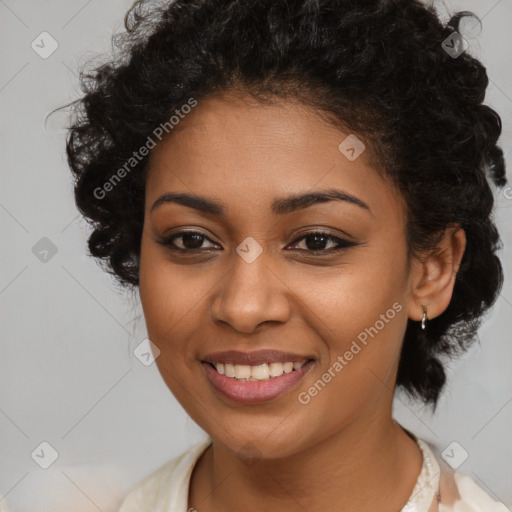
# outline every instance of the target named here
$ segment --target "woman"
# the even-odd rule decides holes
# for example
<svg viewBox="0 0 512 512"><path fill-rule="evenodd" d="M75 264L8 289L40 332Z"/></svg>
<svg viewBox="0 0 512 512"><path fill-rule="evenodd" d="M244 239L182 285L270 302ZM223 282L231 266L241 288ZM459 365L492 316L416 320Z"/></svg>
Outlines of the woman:
<svg viewBox="0 0 512 512"><path fill-rule="evenodd" d="M435 407L446 378L439 357L467 347L474 340L481 317L495 301L504 278L498 257L499 236L492 219L493 197L487 178L502 187L506 182L503 155L496 143L502 129L498 114L482 103L488 81L484 66L465 52L458 26L462 12L443 26L432 9L415 0L304 0L293 2L238 0L179 0L156 5L137 2L125 17L126 34L118 37L119 56L87 77L67 146L78 208L94 224L89 249L122 284L138 288L153 354L164 381L193 420L210 436L146 477L127 496L120 511L325 510L349 511L506 511L473 481L436 459L428 445L392 420L392 398L396 387Z"/></svg>

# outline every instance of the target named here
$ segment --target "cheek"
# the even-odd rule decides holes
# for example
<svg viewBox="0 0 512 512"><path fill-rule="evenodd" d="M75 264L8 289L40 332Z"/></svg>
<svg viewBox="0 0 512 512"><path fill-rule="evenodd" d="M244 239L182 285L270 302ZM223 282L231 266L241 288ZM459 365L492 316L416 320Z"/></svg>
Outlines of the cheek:
<svg viewBox="0 0 512 512"><path fill-rule="evenodd" d="M378 301L368 300L362 312L348 302L345 308L339 307L340 318L329 326L334 335L326 343L325 357L315 371L297 391L297 401L303 409L304 419L310 432L321 432L324 437L339 430L359 417L369 417L383 410L392 400L396 370L400 353L401 344L407 319L404 307L397 301L393 304L386 300ZM343 314L347 314L347 321L343 319Z"/></svg>
<svg viewBox="0 0 512 512"><path fill-rule="evenodd" d="M139 292L149 338L158 346L163 356L170 346L176 355L180 354L180 343L185 347L185 342L180 335L189 321L190 313L200 299L199 295L201 290L196 287L190 287L190 281L176 267L172 268L167 260L163 251L143 235L142 246L141 245Z"/></svg>
<svg viewBox="0 0 512 512"><path fill-rule="evenodd" d="M389 267L383 266L381 270L374 268L366 270L360 267L353 275L347 277L342 284L345 290L341 295L341 299L335 303L338 316L332 314L330 318L334 326L332 330L344 333L343 337L338 337L341 343L336 343L337 355L350 349L352 343L356 342L360 345L365 356L373 355L377 351L393 351L393 346L399 346L401 339L401 334L405 322L404 313L405 289L401 284L403 276L396 272L390 271ZM377 339L377 343L370 342ZM353 350L357 352L357 347Z"/></svg>
<svg viewBox="0 0 512 512"><path fill-rule="evenodd" d="M144 236L141 249L139 292L149 339L159 348L160 353L156 360L156 364L163 379L172 393L195 420L200 420L195 415L194 397L200 395L196 390L192 391L198 379L195 373L201 369L191 350L188 335L197 323L193 313L195 307L200 307L201 290L197 287L190 287L190 277L186 277L175 265L172 269L165 257L165 252L150 242L144 240Z"/></svg>
<svg viewBox="0 0 512 512"><path fill-rule="evenodd" d="M405 244L399 238L395 243L398 249L390 253L384 244L361 252L360 256L320 287L318 280L311 282L303 297L316 297L309 303L315 311L315 332L321 333L324 341L320 367L300 391L304 393L302 403L307 402L318 409L318 414L335 404L340 404L339 415L330 415L333 421L344 421L344 416L356 414L367 406L369 402L378 400L385 393L390 393L394 386L394 375L398 363L402 341L407 323L406 305L407 295L407 272L405 252Z"/></svg>
<svg viewBox="0 0 512 512"><path fill-rule="evenodd" d="M303 284L300 291L301 301L309 307L301 309L304 313L311 309L315 314L310 316L310 322L316 325L315 329L325 341L331 359L344 354L350 347L353 340L359 340L364 347L364 342L373 339L383 339L387 347L400 344L406 319L404 314L407 297L407 274L406 259L404 255L405 247L392 252L388 252L383 242L381 249L376 242L373 247L365 247L338 268L316 273L312 280L310 269L295 273L295 279ZM372 345L372 349L364 351L370 353L376 349Z"/></svg>

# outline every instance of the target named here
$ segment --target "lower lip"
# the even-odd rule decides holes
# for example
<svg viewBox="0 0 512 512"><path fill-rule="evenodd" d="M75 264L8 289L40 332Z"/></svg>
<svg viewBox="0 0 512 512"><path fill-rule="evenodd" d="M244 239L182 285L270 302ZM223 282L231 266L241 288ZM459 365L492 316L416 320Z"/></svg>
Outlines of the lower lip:
<svg viewBox="0 0 512 512"><path fill-rule="evenodd" d="M215 389L223 396L234 402L250 404L267 402L278 398L284 395L296 387L313 366L314 361L310 360L304 364L301 368L274 378L260 381L242 381L231 378L221 374L214 369L209 363L202 362L202 365L206 372L209 381Z"/></svg>

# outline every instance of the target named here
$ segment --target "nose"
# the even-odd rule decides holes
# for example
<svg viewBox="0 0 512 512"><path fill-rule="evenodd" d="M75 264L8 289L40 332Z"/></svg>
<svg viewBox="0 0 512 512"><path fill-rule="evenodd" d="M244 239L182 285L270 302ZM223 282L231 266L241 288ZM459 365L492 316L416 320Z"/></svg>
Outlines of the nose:
<svg viewBox="0 0 512 512"><path fill-rule="evenodd" d="M249 334L254 332L261 323L268 322L274 322L285 323L290 317L289 287L284 283L284 279L275 270L270 268L263 254L250 264L236 254L233 258L233 264L216 289L211 303L210 312L212 319L215 323L227 324L237 331Z"/></svg>

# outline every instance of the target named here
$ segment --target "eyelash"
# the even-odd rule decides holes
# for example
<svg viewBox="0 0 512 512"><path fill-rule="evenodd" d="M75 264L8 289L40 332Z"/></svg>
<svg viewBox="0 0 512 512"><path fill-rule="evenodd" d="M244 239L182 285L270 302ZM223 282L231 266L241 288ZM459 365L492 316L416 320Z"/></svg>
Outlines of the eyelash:
<svg viewBox="0 0 512 512"><path fill-rule="evenodd" d="M337 242L337 247L329 249L310 250L306 249L298 249L299 251L314 254L325 255L335 253L360 244L350 241L330 234L330 233L322 231L312 231L303 235L294 241L292 245L296 244L310 236L319 235L329 240ZM197 231L181 231L183 232L175 233L156 242L174 252L189 253L207 252L203 249L183 249L175 246L172 242L176 239L181 238L185 235L190 234L195 234L212 243L216 244L205 235Z"/></svg>

